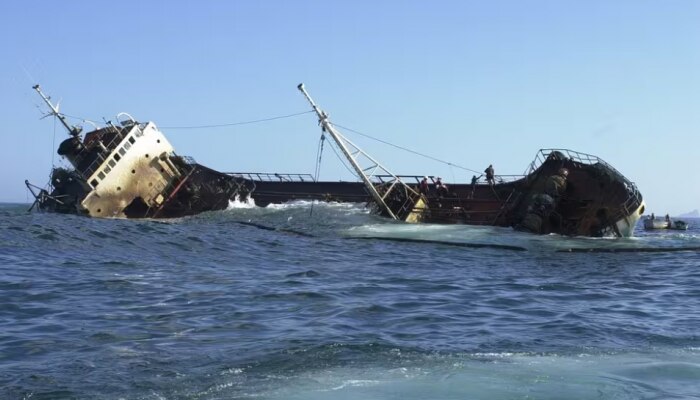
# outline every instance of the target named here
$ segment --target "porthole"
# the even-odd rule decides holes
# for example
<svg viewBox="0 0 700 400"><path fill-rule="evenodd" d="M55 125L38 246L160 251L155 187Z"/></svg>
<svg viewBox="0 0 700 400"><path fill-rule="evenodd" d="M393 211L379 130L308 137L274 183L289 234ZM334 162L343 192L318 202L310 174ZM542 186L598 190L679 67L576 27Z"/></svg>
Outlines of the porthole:
<svg viewBox="0 0 700 400"><path fill-rule="evenodd" d="M148 158L149 158L149 154L145 154L145 157Z"/></svg>
<svg viewBox="0 0 700 400"><path fill-rule="evenodd" d="M161 142L159 138L157 141L157 143L160 143Z"/></svg>
<svg viewBox="0 0 700 400"><path fill-rule="evenodd" d="M131 172L133 173L131 174L135 174L135 172L136 172L133 168Z"/></svg>
<svg viewBox="0 0 700 400"><path fill-rule="evenodd" d="M117 189L117 191L121 191L121 187L118 186Z"/></svg>
<svg viewBox="0 0 700 400"><path fill-rule="evenodd" d="M97 213L101 213L101 209L97 209Z"/></svg>

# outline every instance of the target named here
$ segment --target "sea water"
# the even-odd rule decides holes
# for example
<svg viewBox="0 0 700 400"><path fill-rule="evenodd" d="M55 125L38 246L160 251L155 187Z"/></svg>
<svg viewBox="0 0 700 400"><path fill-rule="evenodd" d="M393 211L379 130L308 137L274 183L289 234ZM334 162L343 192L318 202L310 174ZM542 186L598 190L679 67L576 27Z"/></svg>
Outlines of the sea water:
<svg viewBox="0 0 700 400"><path fill-rule="evenodd" d="M264 208L234 202L229 210L170 220L118 220L26 212L27 205L0 205L0 399L700 399L700 220L690 220L689 231L637 231L634 239L599 239L528 235L505 228L401 224L374 216L360 205L301 202Z"/></svg>

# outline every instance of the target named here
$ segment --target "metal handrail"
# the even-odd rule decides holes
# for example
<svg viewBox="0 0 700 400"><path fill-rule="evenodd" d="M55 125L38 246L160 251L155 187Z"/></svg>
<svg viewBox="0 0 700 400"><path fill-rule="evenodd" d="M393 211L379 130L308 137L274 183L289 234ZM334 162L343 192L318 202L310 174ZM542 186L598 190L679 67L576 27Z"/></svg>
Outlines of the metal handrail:
<svg viewBox="0 0 700 400"><path fill-rule="evenodd" d="M86 180L90 178L117 149L117 145L123 141L127 137L131 130L125 134L122 130L110 125L115 131L115 136L108 143L104 144L105 148L109 150L109 154L105 156L100 152L95 160L82 172L78 171ZM83 149L78 154L76 158L76 164L79 164L80 162L88 153L87 149Z"/></svg>
<svg viewBox="0 0 700 400"><path fill-rule="evenodd" d="M584 164L593 165L598 164L603 166L614 174L626 185L628 194L627 198L620 206L620 211L611 218L614 222L634 212L641 201L641 195L635 183L626 178L626 177L612 166L597 156L566 149L540 149L536 155L535 159L531 163L526 173L529 174L533 172L538 168L555 152L561 153L571 160Z"/></svg>
<svg viewBox="0 0 700 400"><path fill-rule="evenodd" d="M561 153L571 160L581 163L590 165L599 164L603 165L622 177L627 181L629 181L622 174L609 164L597 156L567 149L540 149L524 174L524 175L528 175L533 172L543 164L547 160L549 156L555 152Z"/></svg>
<svg viewBox="0 0 700 400"><path fill-rule="evenodd" d="M272 182L276 181L287 182L315 182L314 178L311 174L291 173L279 173L257 172L225 172L225 174L235 177L244 178L253 181L261 181Z"/></svg>
<svg viewBox="0 0 700 400"><path fill-rule="evenodd" d="M495 175L496 183L502 183L513 182L525 177L525 175ZM405 181L411 181L412 178L416 183L420 183L424 175L397 175L395 176ZM379 183L387 183L393 181L394 176L386 175L374 175L372 178ZM427 176L431 183L435 183L437 178L436 176ZM481 185L486 183L480 177ZM460 183L463 184L471 184L471 181ZM461 184L458 182L453 182L449 184Z"/></svg>

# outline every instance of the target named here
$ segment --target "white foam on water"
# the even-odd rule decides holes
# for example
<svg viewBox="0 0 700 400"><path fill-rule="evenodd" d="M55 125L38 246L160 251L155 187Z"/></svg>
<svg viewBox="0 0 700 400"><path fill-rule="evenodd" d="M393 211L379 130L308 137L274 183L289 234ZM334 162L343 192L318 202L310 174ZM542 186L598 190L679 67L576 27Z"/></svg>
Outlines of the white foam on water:
<svg viewBox="0 0 700 400"><path fill-rule="evenodd" d="M342 367L301 373L295 377L286 377L286 385L260 394L263 398L280 399L409 399L512 399L516 398L549 399L585 399L696 398L700 390L700 357L696 354L660 354L652 355L618 354L596 355L584 354L561 356L556 355L500 354L489 353L462 357L426 358L424 365L411 365L399 368L365 367Z"/></svg>
<svg viewBox="0 0 700 400"><path fill-rule="evenodd" d="M374 238L423 241L434 241L458 244L466 244L508 246L514 246L533 251L541 250L546 251L552 251L572 249L581 249L624 250L631 249L689 247L700 246L700 238L691 234L659 235L624 238L606 237L569 237L556 234L542 235L520 232L504 227L461 225L413 224L387 222L367 224L348 228L343 233L346 237L361 238Z"/></svg>
<svg viewBox="0 0 700 400"><path fill-rule="evenodd" d="M320 208L331 210L354 210L361 211L364 213L369 213L369 209L363 206L365 204L355 203L328 202L313 200L295 200L278 204L271 203L264 208L269 209L281 210L290 209L295 209L302 208L307 209L311 207Z"/></svg>
<svg viewBox="0 0 700 400"><path fill-rule="evenodd" d="M229 200L229 204L226 210L239 209L249 209L257 207L253 198L249 196L243 201L241 201L239 196L235 196L234 200Z"/></svg>
<svg viewBox="0 0 700 400"><path fill-rule="evenodd" d="M329 228L345 237L356 238L372 238L451 243L458 245L494 246L512 247L538 252L552 252L582 249L590 251L627 251L700 247L700 236L695 232L648 232L637 230L638 237L624 238L605 237L601 238L581 237L569 237L555 234L541 235L519 232L507 227L443 224L412 224L394 221L374 215L364 203L344 203L302 200L296 200L280 204L270 204L265 207L256 207L253 199L242 202L237 199L229 204L229 210L235 210L237 217L245 217L248 221L273 226L294 224L295 228L308 227L312 235L318 230L325 230L321 235L326 235Z"/></svg>

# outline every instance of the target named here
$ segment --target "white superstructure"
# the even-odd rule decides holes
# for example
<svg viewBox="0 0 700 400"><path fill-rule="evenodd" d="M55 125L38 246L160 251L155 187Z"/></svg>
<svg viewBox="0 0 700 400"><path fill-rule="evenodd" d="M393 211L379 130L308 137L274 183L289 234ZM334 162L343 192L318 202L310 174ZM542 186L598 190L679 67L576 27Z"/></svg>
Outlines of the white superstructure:
<svg viewBox="0 0 700 400"><path fill-rule="evenodd" d="M139 197L148 207L157 208L164 202L167 191L182 175L178 168L169 160L175 150L154 123L150 122L143 124L130 124L130 130L107 157L99 165L86 180L93 189L81 203L92 217L126 217L122 210Z"/></svg>

